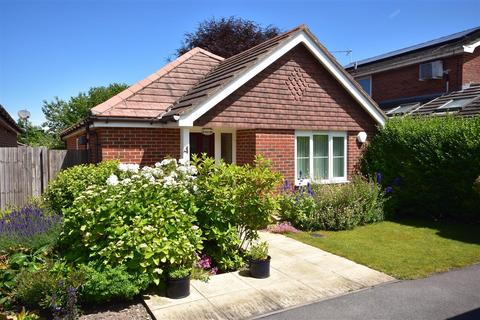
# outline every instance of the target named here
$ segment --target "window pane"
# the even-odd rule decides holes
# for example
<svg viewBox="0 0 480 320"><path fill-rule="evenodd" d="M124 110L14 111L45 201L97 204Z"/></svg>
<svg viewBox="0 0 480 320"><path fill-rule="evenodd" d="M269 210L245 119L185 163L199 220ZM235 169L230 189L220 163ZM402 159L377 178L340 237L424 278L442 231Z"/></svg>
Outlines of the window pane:
<svg viewBox="0 0 480 320"><path fill-rule="evenodd" d="M310 158L309 137L297 137L297 176L299 179L302 178L309 178L310 174L309 167Z"/></svg>
<svg viewBox="0 0 480 320"><path fill-rule="evenodd" d="M324 157L322 158L314 158L314 179L317 180L321 180L328 179L328 157Z"/></svg>
<svg viewBox="0 0 480 320"><path fill-rule="evenodd" d="M345 175L344 169L345 161L345 152L344 137L333 137L333 177L344 177Z"/></svg>
<svg viewBox="0 0 480 320"><path fill-rule="evenodd" d="M309 157L309 137L297 137L297 157Z"/></svg>
<svg viewBox="0 0 480 320"><path fill-rule="evenodd" d="M323 156L329 157L328 156L328 136L326 135L314 135L313 138L313 143L314 143L313 147L314 157Z"/></svg>
<svg viewBox="0 0 480 320"><path fill-rule="evenodd" d="M232 137L233 137L232 133L221 133L221 158L227 163L232 163L232 145L233 145L232 141Z"/></svg>
<svg viewBox="0 0 480 320"><path fill-rule="evenodd" d="M367 94L371 95L371 78L369 77L364 77L366 78L361 78L357 79L357 81Z"/></svg>
<svg viewBox="0 0 480 320"><path fill-rule="evenodd" d="M344 138L342 137L333 137L333 155L334 157L339 156L344 156Z"/></svg>

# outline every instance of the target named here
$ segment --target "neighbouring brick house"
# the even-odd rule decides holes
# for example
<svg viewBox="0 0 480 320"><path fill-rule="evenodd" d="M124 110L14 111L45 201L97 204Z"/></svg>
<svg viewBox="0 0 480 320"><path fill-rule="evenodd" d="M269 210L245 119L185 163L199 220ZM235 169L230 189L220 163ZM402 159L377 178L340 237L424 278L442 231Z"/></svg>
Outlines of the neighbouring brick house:
<svg viewBox="0 0 480 320"><path fill-rule="evenodd" d="M3 107L4 106L0 105L0 147L17 147L17 137L22 131L15 121L8 113Z"/></svg>
<svg viewBox="0 0 480 320"><path fill-rule="evenodd" d="M167 156L189 159L192 154L206 153L216 159L239 164L251 163L257 154L263 154L289 181L302 181L337 182L347 181L352 175L366 137L374 134L377 127L384 124L385 116L375 103L337 62L305 26L301 26L225 60L200 48L195 48L146 78L107 101L93 108L88 118L62 133L68 149L88 149L91 162L111 159L142 164L151 164Z"/></svg>
<svg viewBox="0 0 480 320"><path fill-rule="evenodd" d="M346 70L354 77L388 115L398 115L408 113L423 104L442 95L468 88L471 84L480 83L480 27L478 27L437 39L353 63L347 66Z"/></svg>

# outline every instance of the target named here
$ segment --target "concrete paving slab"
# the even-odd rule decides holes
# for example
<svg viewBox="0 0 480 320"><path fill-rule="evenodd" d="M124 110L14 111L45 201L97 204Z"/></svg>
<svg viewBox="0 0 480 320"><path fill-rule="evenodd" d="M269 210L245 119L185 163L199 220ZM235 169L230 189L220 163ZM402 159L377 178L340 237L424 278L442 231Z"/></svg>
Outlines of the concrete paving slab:
<svg viewBox="0 0 480 320"><path fill-rule="evenodd" d="M180 299L170 299L165 296L164 292L158 293L154 293L147 295L143 296L144 301L147 306L151 311L162 308L170 307L178 305L205 299L199 292L199 291L192 286L190 286L190 296Z"/></svg>
<svg viewBox="0 0 480 320"><path fill-rule="evenodd" d="M296 280L290 280L279 283L271 284L267 286L263 286L259 287L260 292L278 304L283 308L286 308L315 301L323 297L317 293L309 287L301 282Z"/></svg>
<svg viewBox="0 0 480 320"><path fill-rule="evenodd" d="M169 299L161 295L153 295L145 296L145 303L156 319L191 319L195 320L208 319L247 319L280 310L317 301L393 280L390 276L335 255L284 236L262 232L261 239L269 242L269 253L272 257L271 264L271 276L266 279L256 279L246 276L248 272L234 272L212 276L209 282L205 283L195 280L191 282L191 295L186 298L177 300Z"/></svg>
<svg viewBox="0 0 480 320"><path fill-rule="evenodd" d="M263 294L259 290L252 288L235 292L235 294L227 294L210 298L209 301L214 305L215 309L220 311L228 319L246 319L269 312L281 309L282 306Z"/></svg>
<svg viewBox="0 0 480 320"><path fill-rule="evenodd" d="M221 274L211 277L207 283L201 281L195 280L191 282L191 286L198 290L204 297L208 298L233 292L251 288L249 285L240 279L233 273L229 273Z"/></svg>
<svg viewBox="0 0 480 320"><path fill-rule="evenodd" d="M213 305L207 300L204 299L175 305L165 308L158 309L151 311L155 319L162 320L189 320L193 319L198 320L224 320L225 316L219 313Z"/></svg>

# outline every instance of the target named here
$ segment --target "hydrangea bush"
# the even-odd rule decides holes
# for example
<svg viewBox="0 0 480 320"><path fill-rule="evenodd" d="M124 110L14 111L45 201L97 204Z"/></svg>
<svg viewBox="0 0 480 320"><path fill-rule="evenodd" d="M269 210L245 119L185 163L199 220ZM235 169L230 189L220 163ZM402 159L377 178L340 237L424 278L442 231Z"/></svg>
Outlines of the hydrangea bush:
<svg viewBox="0 0 480 320"><path fill-rule="evenodd" d="M75 199L71 208L65 210L64 227L60 242L66 250L65 255L68 261L75 262L97 261L112 267L123 265L127 266L127 270L132 273L146 273L154 283L159 284L165 269L187 266L191 266L196 258L196 252L202 251L202 233L197 224L196 215L197 209L194 198L196 173L196 168L185 161L178 162L174 159L166 159L152 167L140 168L136 165L118 165L118 171L109 175L105 181L105 185L94 185L89 187Z"/></svg>

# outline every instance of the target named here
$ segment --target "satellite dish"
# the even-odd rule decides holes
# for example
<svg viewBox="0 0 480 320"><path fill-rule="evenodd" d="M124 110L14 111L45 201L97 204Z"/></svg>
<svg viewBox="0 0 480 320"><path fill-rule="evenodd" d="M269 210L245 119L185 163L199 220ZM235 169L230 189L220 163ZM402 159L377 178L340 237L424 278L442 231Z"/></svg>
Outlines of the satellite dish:
<svg viewBox="0 0 480 320"><path fill-rule="evenodd" d="M29 111L24 109L25 110L22 110L18 111L18 115L20 119L24 120L28 119L31 115Z"/></svg>

